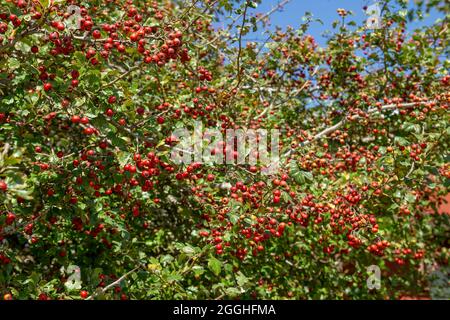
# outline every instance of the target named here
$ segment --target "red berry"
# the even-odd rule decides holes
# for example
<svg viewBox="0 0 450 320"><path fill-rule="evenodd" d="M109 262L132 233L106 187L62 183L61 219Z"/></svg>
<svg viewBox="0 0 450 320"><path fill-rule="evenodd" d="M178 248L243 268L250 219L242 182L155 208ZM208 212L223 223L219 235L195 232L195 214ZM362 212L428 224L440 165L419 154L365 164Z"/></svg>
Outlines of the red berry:
<svg viewBox="0 0 450 320"><path fill-rule="evenodd" d="M61 103L62 107L66 108L70 105L70 101L66 99L63 99Z"/></svg>
<svg viewBox="0 0 450 320"><path fill-rule="evenodd" d="M98 30L94 30L92 34L95 39L99 39L101 36L101 32Z"/></svg>
<svg viewBox="0 0 450 320"><path fill-rule="evenodd" d="M163 124L165 121L166 120L162 117L160 115L157 119L157 121L159 124Z"/></svg>
<svg viewBox="0 0 450 320"><path fill-rule="evenodd" d="M8 188L7 184L2 180L0 180L0 191L6 192Z"/></svg>
<svg viewBox="0 0 450 320"><path fill-rule="evenodd" d="M84 133L87 135L91 135L94 134L94 129L90 127L84 129Z"/></svg>
<svg viewBox="0 0 450 320"><path fill-rule="evenodd" d="M52 88L53 88L51 83L45 83L43 87L46 92L50 91Z"/></svg>
<svg viewBox="0 0 450 320"><path fill-rule="evenodd" d="M107 109L105 113L108 117L112 117L114 115L114 111L113 110L109 108L110 109Z"/></svg>
<svg viewBox="0 0 450 320"><path fill-rule="evenodd" d="M117 98L114 96L110 96L108 99L108 103L113 104L117 101Z"/></svg>
<svg viewBox="0 0 450 320"><path fill-rule="evenodd" d="M5 300L12 300L13 298L11 294L8 293L4 295L3 298Z"/></svg>
<svg viewBox="0 0 450 320"><path fill-rule="evenodd" d="M11 225L15 220L16 216L12 213L11 212L7 214L6 219L6 223L7 225Z"/></svg>
<svg viewBox="0 0 450 320"><path fill-rule="evenodd" d="M40 293L42 294L39 294L38 300L47 300L49 299L47 295L44 293Z"/></svg>
<svg viewBox="0 0 450 320"><path fill-rule="evenodd" d="M75 70L74 69L71 73L71 77L74 79L77 79L78 78L80 74L79 75L79 71Z"/></svg>

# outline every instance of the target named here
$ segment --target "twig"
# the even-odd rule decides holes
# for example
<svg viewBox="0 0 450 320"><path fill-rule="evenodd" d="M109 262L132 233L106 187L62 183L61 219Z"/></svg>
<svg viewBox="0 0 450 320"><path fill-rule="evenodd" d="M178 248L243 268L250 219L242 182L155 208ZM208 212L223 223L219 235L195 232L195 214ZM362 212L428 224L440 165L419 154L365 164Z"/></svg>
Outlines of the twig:
<svg viewBox="0 0 450 320"><path fill-rule="evenodd" d="M127 71L122 74L118 77L110 82L102 86L98 91L99 91L114 84L122 79L128 75L132 72L140 68L140 66L134 66Z"/></svg>
<svg viewBox="0 0 450 320"><path fill-rule="evenodd" d="M283 1L279 3L269 11L257 19L256 22L257 23L261 21L269 16L275 12L279 10L284 6L292 0L283 0Z"/></svg>
<svg viewBox="0 0 450 320"><path fill-rule="evenodd" d="M411 175L415 168L415 162L413 161L410 169L404 178L407 179L408 179L410 175Z"/></svg>
<svg viewBox="0 0 450 320"><path fill-rule="evenodd" d="M120 282L140 268L141 268L141 265L138 266L125 274L115 281L105 287L101 290L94 293L85 300L91 300L95 297L102 293L106 292L106 291L120 283Z"/></svg>
<svg viewBox="0 0 450 320"><path fill-rule="evenodd" d="M409 107L421 104L424 104L428 102L413 102L411 103L395 104L391 104L383 106L380 108L373 108L368 110L367 112L369 115L377 112L378 111L383 111L395 109L401 107ZM315 140L317 140L323 136L324 136L340 128L346 121L346 119L343 119L331 127L327 128L314 136L312 139L304 142L303 145L306 145L310 143ZM354 116L354 120L355 119L359 118L359 116Z"/></svg>
<svg viewBox="0 0 450 320"><path fill-rule="evenodd" d="M242 22L239 34L239 44L237 60L237 84L235 88L238 87L241 81L241 72L240 59L242 51L242 39L243 29L245 25L246 20L246 16L248 7L248 2L246 2L244 10Z"/></svg>
<svg viewBox="0 0 450 320"><path fill-rule="evenodd" d="M379 108L373 108L368 110L366 114L373 114L379 111L384 111L389 110L396 109L400 107L409 107L417 105L430 103L434 101L423 101L421 102L415 102L399 104L391 104L385 105ZM310 139L302 143L302 146L305 146L320 138L329 134L330 133L335 131L344 125L348 120L344 118L344 119L340 121L334 125L325 129L314 136ZM293 150L291 149L284 154L284 156L289 156ZM361 118L356 115L354 118L355 119Z"/></svg>

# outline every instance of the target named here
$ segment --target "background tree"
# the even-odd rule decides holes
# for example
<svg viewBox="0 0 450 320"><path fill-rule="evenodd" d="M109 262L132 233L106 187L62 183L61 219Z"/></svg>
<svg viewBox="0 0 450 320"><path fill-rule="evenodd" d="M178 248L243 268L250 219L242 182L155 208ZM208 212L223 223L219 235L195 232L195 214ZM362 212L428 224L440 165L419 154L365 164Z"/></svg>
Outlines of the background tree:
<svg viewBox="0 0 450 320"><path fill-rule="evenodd" d="M398 298L402 295L427 294L429 272L448 265L449 213L439 214L437 208L448 191L450 170L448 160L449 138L449 4L445 1L427 1L409 9L403 1L384 1L381 29L371 30L355 25L349 12L340 8L332 35L323 47L307 32L313 17L306 16L300 28L274 31L263 44L242 41L247 33L260 27L269 15L254 17L250 10L258 4L248 1L141 1L103 0L81 1L1 1L0 14L0 290L6 299L104 299L296 298ZM194 119L211 128L249 128L280 129L281 137L280 171L274 176L262 175L260 165L175 165L169 155L176 142L171 135L176 127L191 127ZM406 27L428 9L441 10L444 18L407 34ZM378 290L368 290L366 282L370 264L382 268L382 287ZM80 29L69 28L74 15L66 10L71 5L80 6ZM223 30L215 30L213 22L228 17L229 25ZM217 152L228 151L232 146L219 146Z"/></svg>

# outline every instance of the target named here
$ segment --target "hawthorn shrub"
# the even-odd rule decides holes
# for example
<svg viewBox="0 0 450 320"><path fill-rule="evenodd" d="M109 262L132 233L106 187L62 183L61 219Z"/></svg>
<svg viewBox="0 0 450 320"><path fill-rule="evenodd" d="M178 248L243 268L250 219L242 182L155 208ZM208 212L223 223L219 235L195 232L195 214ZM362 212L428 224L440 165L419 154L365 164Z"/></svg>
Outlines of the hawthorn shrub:
<svg viewBox="0 0 450 320"><path fill-rule="evenodd" d="M404 1L383 1L382 27L371 30L352 21L352 13L340 8L326 45L320 47L307 29L316 20L308 14L298 28L277 29L263 42L244 41L247 34L267 24L268 15L254 16L255 2L225 0L169 1L93 0L89 1L27 0L1 0L0 11L0 289L3 299L308 299L395 299L405 295L428 295L430 272L448 266L449 214L437 210L449 190L449 105L450 101L448 1L419 2L409 9ZM260 165L174 164L169 155L176 141L172 135L174 128L191 127L194 119L207 128L279 129L280 133L280 165L277 174L264 175ZM413 31L412 27L429 9L438 11L443 18ZM381 269L381 288L367 288L371 265ZM215 21L228 21L226 29L214 28ZM68 27L79 14L78 27Z"/></svg>

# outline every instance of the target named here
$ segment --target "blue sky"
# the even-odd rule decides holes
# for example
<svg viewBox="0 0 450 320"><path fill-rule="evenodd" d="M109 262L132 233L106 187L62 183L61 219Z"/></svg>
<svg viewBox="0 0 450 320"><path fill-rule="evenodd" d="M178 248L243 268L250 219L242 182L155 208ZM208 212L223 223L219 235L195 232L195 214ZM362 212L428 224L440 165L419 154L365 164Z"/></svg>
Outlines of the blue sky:
<svg viewBox="0 0 450 320"><path fill-rule="evenodd" d="M275 12L270 16L271 24L269 29L274 30L276 25L284 28L288 26L298 27L302 22L302 18L306 12L312 13L315 18L319 18L323 21L323 25L318 22L313 22L310 27L307 33L313 35L318 43L322 45L325 44L326 39L321 36L327 30L332 30L331 26L333 21L339 18L336 11L339 8L353 11L352 19L360 25L368 18L362 7L377 3L373 0L292 0L285 5L283 10ZM262 2L257 8L250 11L251 14L260 13L265 13L269 11L283 0L262 0ZM409 25L409 31L424 24L430 24L443 15L436 12L433 12L421 22ZM259 39L264 40L265 38L261 31L249 34L244 38L248 40ZM414 0L409 0L411 6Z"/></svg>

